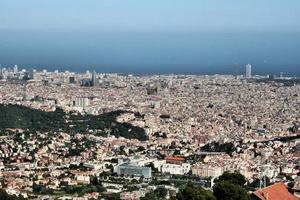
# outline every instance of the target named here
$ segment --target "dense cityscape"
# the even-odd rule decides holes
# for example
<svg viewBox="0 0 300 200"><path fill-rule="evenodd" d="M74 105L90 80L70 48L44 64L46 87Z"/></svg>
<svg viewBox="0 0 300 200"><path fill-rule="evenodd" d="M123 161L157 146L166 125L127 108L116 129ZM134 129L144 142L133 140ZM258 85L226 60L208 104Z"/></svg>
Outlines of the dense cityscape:
<svg viewBox="0 0 300 200"><path fill-rule="evenodd" d="M99 73L93 70L82 73L26 69L21 69L17 66L0 68L0 186L7 199L122 199L126 200L165 199L277 199L300 199L300 82L298 77L288 77L283 74L262 76L251 74L252 66L248 63L245 67L245 75L142 75Z"/></svg>

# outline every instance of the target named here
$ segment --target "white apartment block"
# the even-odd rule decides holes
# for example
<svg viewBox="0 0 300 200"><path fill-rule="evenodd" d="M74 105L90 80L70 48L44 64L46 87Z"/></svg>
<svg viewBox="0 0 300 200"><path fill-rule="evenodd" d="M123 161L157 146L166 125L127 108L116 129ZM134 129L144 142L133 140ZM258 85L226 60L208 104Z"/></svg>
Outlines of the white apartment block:
<svg viewBox="0 0 300 200"><path fill-rule="evenodd" d="M170 164L166 163L168 164L163 164L161 167L161 172L164 173L168 173L176 175L182 175L186 174L190 171L191 167L191 165L187 163L181 164L182 165L174 164Z"/></svg>

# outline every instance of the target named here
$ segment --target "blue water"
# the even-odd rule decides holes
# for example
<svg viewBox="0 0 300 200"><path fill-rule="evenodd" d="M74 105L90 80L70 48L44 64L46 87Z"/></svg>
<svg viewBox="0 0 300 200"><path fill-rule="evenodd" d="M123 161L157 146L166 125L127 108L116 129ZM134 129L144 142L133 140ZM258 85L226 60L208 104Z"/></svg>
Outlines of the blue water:
<svg viewBox="0 0 300 200"><path fill-rule="evenodd" d="M238 70L240 74L244 73L244 65L248 63L252 63L253 73L258 74L275 74L281 72L285 72L296 75L300 75L300 33L278 32L204 32L185 33L184 31L180 33L125 33L106 33L67 31L69 32L13 31L0 30L0 62L2 65L10 65L17 64L26 68L35 67L39 69L46 68L51 70L55 69L77 71L84 71L88 69L95 69L100 72L143 73L173 73L196 74L235 74Z"/></svg>

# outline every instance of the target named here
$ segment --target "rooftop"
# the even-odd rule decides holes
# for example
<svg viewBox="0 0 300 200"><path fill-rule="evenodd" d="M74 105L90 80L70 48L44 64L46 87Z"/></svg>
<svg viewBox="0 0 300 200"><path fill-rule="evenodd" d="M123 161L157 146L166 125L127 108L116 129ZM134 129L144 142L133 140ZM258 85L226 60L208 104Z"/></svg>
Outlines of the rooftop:
<svg viewBox="0 0 300 200"><path fill-rule="evenodd" d="M272 185L258 190L253 193L255 196L262 200L298 200L298 198L297 198L290 193L289 193L287 188L285 184L283 182L279 182Z"/></svg>

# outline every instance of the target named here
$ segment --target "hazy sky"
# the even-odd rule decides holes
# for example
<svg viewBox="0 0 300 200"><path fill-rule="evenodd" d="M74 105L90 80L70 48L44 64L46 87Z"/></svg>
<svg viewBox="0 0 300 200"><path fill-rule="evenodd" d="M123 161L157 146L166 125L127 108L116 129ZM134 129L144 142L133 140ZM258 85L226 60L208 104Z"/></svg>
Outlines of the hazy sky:
<svg viewBox="0 0 300 200"><path fill-rule="evenodd" d="M209 72L209 66L225 72L230 72L229 66L238 65L242 66L248 62L257 65L257 72L270 70L274 66L275 71L287 69L287 71L297 72L300 67L299 53L300 49L300 0L294 0L152 0L148 1L144 0L0 0L0 63L10 65L15 63L28 66L32 65L54 67L77 67L75 68L95 66L106 71L133 71L166 72L190 70L192 72Z"/></svg>
<svg viewBox="0 0 300 200"><path fill-rule="evenodd" d="M156 31L189 31L210 29L227 30L255 29L268 30L279 30L284 29L299 30L300 14L300 0L244 0L240 1L234 0L153 0L149 1L137 0L27 0L23 1L17 0L0 0L0 28L9 29L26 29L49 30L67 30L74 29L84 31L88 30L97 31L135 31L139 30Z"/></svg>

